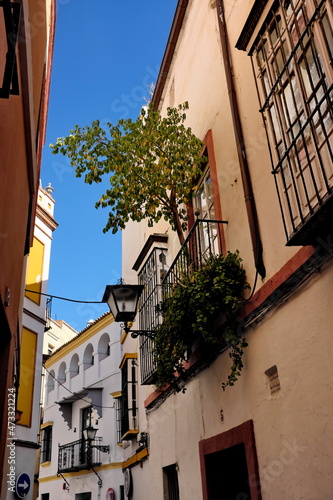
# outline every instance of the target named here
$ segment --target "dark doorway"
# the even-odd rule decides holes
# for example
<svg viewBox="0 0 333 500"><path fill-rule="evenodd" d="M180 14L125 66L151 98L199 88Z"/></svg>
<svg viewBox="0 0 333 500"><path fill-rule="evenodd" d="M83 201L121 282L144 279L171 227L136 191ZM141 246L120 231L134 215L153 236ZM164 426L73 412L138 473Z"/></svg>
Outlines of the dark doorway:
<svg viewBox="0 0 333 500"><path fill-rule="evenodd" d="M207 481L208 500L250 500L251 497L248 480L248 471L244 444L242 443L224 450L209 454L205 456L206 477Z"/></svg>
<svg viewBox="0 0 333 500"><path fill-rule="evenodd" d="M199 444L200 464L202 479L202 484L203 500L262 500L260 488L259 472L256 451L254 430L252 419L241 424L222 433L200 441Z"/></svg>

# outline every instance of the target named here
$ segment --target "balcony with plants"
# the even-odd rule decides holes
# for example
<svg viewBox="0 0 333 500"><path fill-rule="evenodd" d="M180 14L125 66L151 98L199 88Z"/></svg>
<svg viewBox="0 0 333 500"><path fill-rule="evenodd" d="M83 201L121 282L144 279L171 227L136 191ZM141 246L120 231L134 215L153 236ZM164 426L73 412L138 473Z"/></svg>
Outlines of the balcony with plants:
<svg viewBox="0 0 333 500"><path fill-rule="evenodd" d="M243 348L247 345L238 332L237 312L242 303L243 290L246 285L246 277L238 252L222 255L222 221L198 219L192 228L174 260L168 269L163 271L162 278L151 290L146 282L146 289L149 293L144 294L139 312L140 328L155 334L140 337L141 384L155 384L158 389L172 385L178 390L191 373L191 366L198 366L198 362L227 348L232 359L231 371L227 381L222 386L233 385L241 372ZM147 271L144 266L139 275L139 281L145 284L142 278Z"/></svg>

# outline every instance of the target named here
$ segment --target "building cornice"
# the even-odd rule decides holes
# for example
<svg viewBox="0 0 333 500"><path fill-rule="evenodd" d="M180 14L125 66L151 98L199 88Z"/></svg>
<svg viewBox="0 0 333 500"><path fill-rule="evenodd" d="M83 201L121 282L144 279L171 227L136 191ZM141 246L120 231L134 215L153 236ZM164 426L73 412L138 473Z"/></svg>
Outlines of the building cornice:
<svg viewBox="0 0 333 500"><path fill-rule="evenodd" d="M43 223L53 231L57 228L59 224L56 222L52 215L48 213L45 209L38 204L37 203L36 212L36 217L40 219Z"/></svg>
<svg viewBox="0 0 333 500"><path fill-rule="evenodd" d="M254 3L249 15L247 19L240 35L235 46L237 49L245 51L247 47L252 35L265 8L269 0L256 0Z"/></svg>
<svg viewBox="0 0 333 500"><path fill-rule="evenodd" d="M28 316L40 323L44 325L45 327L46 323L45 319L35 314L29 310L25 308L23 308L23 313ZM30 297L26 297L26 296L24 297L30 300L32 300L28 298ZM24 319L23 322L23 326L25 326L24 323Z"/></svg>
<svg viewBox="0 0 333 500"><path fill-rule="evenodd" d="M30 441L27 441L19 439L13 439L15 446L25 448L36 449L40 449L41 447L38 443Z"/></svg>
<svg viewBox="0 0 333 500"><path fill-rule="evenodd" d="M137 353L125 353L119 366L120 369L122 369L125 363L128 359L137 359L138 355Z"/></svg>
<svg viewBox="0 0 333 500"><path fill-rule="evenodd" d="M143 247L136 261L133 266L132 270L138 271L141 265L153 244L157 242L163 243L167 243L168 241L168 236L165 234L153 234L151 235L150 235Z"/></svg>
<svg viewBox="0 0 333 500"><path fill-rule="evenodd" d="M185 15L189 0L179 0L173 21L167 44L158 76L156 84L154 93L152 99L156 110L159 106L160 102L165 85L169 72L178 40L179 36L183 23Z"/></svg>

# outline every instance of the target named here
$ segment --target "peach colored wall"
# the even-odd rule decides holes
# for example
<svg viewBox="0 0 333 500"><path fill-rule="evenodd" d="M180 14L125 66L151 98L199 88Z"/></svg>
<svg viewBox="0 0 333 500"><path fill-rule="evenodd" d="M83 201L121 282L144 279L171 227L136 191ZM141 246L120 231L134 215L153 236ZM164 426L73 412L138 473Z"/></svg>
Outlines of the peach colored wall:
<svg viewBox="0 0 333 500"><path fill-rule="evenodd" d="M29 12L29 0L23 0L22 4L21 25L17 50L17 58L20 92L18 96L10 95L8 99L0 99L0 268L0 300L4 303L7 286L11 293L9 305L3 308L9 328L7 334L11 336L9 343L9 352L7 351L3 341L0 353L0 361L4 368L7 380L2 386L0 402L6 402L7 388L14 386L13 371L15 363L14 353L19 343L19 336L22 312L22 302L25 273L25 254L28 248L33 226L36 197L40 168L40 162L36 160L38 138L37 121L40 110L43 72L45 62L48 68L45 90L47 94L51 60L48 51L48 39L50 35L50 28L53 23L50 6L53 1L49 0L42 2L30 2L30 6L44 13L48 12L48 24L37 25L36 35L30 37L29 24L35 14L35 10ZM5 31L2 8L0 11L0 46L5 47ZM0 454L0 477L3 473L5 446L5 441L1 439ZM0 420L1 436L7 435L6 422ZM0 54L1 73L4 67L4 58L6 50L1 49ZM40 129L44 133L45 120ZM46 106L48 99L44 99Z"/></svg>

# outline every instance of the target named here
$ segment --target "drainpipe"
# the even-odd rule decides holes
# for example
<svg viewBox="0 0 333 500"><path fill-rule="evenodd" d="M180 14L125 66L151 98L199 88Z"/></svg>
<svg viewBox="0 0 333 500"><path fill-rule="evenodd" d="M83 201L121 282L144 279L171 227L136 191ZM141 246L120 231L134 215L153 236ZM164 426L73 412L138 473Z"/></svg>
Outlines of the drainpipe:
<svg viewBox="0 0 333 500"><path fill-rule="evenodd" d="M233 123L239 163L240 167L246 207L251 237L252 246L256 269L262 278L265 278L266 272L263 260L263 250L260 236L258 219L253 192L247 159L244 140L240 118L236 95L232 73L232 65L229 50L229 45L224 14L223 0L216 0L216 4L223 59L227 83L228 93Z"/></svg>

